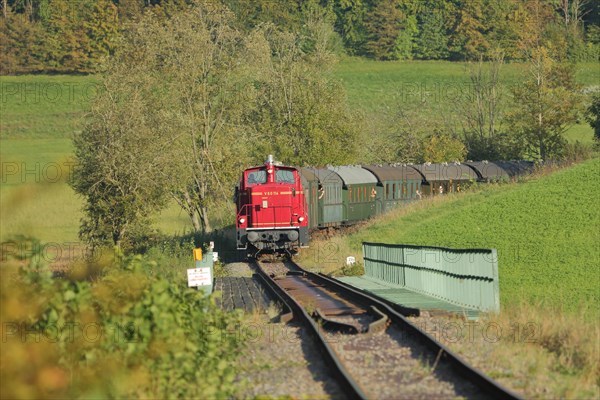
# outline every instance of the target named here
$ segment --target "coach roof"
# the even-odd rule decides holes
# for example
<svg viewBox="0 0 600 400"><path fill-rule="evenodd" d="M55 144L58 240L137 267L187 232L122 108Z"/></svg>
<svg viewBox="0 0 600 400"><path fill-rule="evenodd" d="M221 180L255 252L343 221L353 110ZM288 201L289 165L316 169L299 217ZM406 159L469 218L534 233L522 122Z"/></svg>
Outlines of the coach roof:
<svg viewBox="0 0 600 400"><path fill-rule="evenodd" d="M409 180L421 180L422 178L419 172L412 168L408 166L402 165L394 166L388 165L378 166L370 165L368 166L363 166L363 168L370 171L378 178L380 182L392 181Z"/></svg>
<svg viewBox="0 0 600 400"><path fill-rule="evenodd" d="M367 170L357 166L342 166L338 167L327 167L331 170L336 172L343 180L345 185L349 185L371 183L377 183L378 181L376 177L372 173Z"/></svg>
<svg viewBox="0 0 600 400"><path fill-rule="evenodd" d="M427 181L444 181L453 180L458 181L465 180L478 179L477 173L471 168L469 166L458 163L427 164L410 165L410 166L420 172Z"/></svg>

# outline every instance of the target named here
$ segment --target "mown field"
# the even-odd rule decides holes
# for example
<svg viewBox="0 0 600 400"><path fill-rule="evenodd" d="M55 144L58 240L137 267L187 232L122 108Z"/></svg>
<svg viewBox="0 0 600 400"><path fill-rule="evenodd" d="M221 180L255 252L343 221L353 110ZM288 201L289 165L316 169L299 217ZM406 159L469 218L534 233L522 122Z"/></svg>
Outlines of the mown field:
<svg viewBox="0 0 600 400"><path fill-rule="evenodd" d="M420 124L431 126L450 126L460 127L460 122L457 118L457 104L470 90L469 63L425 61L392 61L386 62L355 58L345 58L337 66L334 73L343 83L347 90L349 103L353 108L362 112L369 118L375 118L378 113L401 115ZM501 99L509 100L511 87L518 84L528 72L528 66L519 62L502 65L500 72L500 80L502 84ZM576 79L584 87L598 87L598 63L582 63L577 66ZM593 130L584 120L568 129L567 137L570 142L578 140L583 143L591 143L593 139Z"/></svg>
<svg viewBox="0 0 600 400"><path fill-rule="evenodd" d="M551 306L597 318L600 304L599 284L600 280L600 214L597 208L597 200L600 196L600 159L593 159L579 165L521 183L484 185L472 192L426 200L392 212L369 223L366 228L346 237L336 237L329 245L329 253L340 255L335 261L329 256L333 268L339 267L347 255L360 255L362 241L439 246L457 248L494 248L498 250L500 282L501 304L509 307L523 302ZM316 265L326 253L305 254L306 261ZM314 249L322 248L324 244L320 242Z"/></svg>
<svg viewBox="0 0 600 400"><path fill-rule="evenodd" d="M98 76L31 75L29 76L1 77L0 155L2 166L0 186L2 221L0 228L0 241L15 234L24 233L37 237L45 242L76 242L82 203L65 182L68 177L72 160L72 146L70 140L73 134L81 129L86 112L98 89ZM333 72L347 88L349 105L369 118L375 118L379 112L402 112L408 116L435 122L451 119L453 100L469 87L465 64L446 62L379 62L348 58L341 61ZM175 204L156 217L156 228L169 234L182 233L190 228L186 218ZM579 140L588 143L592 141L592 130L587 124L573 126L568 133L569 141ZM580 64L577 78L585 87L597 84L594 74L595 64ZM523 64L507 64L502 71L506 86L517 82L523 71ZM223 221L214 221L217 225Z"/></svg>

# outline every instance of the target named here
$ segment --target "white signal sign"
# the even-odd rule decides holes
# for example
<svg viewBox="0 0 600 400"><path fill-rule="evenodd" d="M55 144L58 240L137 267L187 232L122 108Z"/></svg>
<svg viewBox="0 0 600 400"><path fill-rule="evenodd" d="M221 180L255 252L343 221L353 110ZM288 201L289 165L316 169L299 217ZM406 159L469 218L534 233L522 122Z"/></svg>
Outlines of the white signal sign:
<svg viewBox="0 0 600 400"><path fill-rule="evenodd" d="M188 287L196 287L201 286L212 285L212 278L211 274L210 267L204 268L197 268L187 269Z"/></svg>

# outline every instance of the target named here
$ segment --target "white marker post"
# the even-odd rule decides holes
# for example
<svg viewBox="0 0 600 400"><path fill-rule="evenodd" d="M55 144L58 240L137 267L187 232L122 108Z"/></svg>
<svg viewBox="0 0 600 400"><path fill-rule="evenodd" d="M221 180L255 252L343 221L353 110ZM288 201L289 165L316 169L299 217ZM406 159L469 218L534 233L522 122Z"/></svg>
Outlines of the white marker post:
<svg viewBox="0 0 600 400"><path fill-rule="evenodd" d="M196 268L187 269L188 287L196 287L200 290L204 290L206 294L212 293L213 287L213 255L211 251L203 258L201 249L194 249L193 252L195 264Z"/></svg>

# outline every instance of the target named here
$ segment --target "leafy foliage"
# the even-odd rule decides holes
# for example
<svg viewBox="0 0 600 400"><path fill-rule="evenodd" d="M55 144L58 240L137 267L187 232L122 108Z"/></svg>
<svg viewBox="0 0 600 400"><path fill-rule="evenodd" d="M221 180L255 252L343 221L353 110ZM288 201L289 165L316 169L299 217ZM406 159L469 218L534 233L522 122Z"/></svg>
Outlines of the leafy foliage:
<svg viewBox="0 0 600 400"><path fill-rule="evenodd" d="M91 72L99 70L105 65L107 58L115 49L119 24L117 7L109 0L90 1L86 0L75 3L68 0L47 0L38 2L34 8L33 2L13 2L12 6L4 2L6 8L0 22L0 36L3 40L2 53L7 56L0 60L0 70L5 73L50 71L71 72ZM19 3L24 3L30 6L20 10Z"/></svg>
<svg viewBox="0 0 600 400"><path fill-rule="evenodd" d="M426 162L437 163L459 161L464 161L467 151L465 145L459 140L447 134L442 133L431 136L425 144L423 157Z"/></svg>
<svg viewBox="0 0 600 400"><path fill-rule="evenodd" d="M156 107L164 101L162 88L156 88L152 83L152 76L139 74L140 68L132 64L114 64L103 82L83 131L74 137L75 153L78 162L71 183L75 191L85 198L85 217L82 222L80 236L93 245L99 245L111 242L118 246L135 229L148 223L147 216L165 206L167 199L165 189L169 187L174 155L171 151L175 149L178 137L169 136L169 131L158 129L164 122L161 113L156 111ZM143 59L143 53L137 56Z"/></svg>
<svg viewBox="0 0 600 400"><path fill-rule="evenodd" d="M273 56L265 62L257 83L261 88L255 112L251 119L254 131L263 139L249 145L258 159L266 154L276 154L278 159L294 165L305 165L340 164L352 161L356 153L356 142L357 132L352 123L353 117L347 106L344 90L340 83L330 78L330 72L335 60L327 45L332 31L318 22L312 33L323 33L312 38L314 50L308 54L297 44L308 41L293 33L281 32L269 27L258 33Z"/></svg>
<svg viewBox="0 0 600 400"><path fill-rule="evenodd" d="M397 6L396 0L382 0L376 4L368 15L365 21L365 28L367 37L365 47L366 53L377 59L387 60L392 59L396 59L396 47L401 25L405 17L401 11Z"/></svg>
<svg viewBox="0 0 600 400"><path fill-rule="evenodd" d="M82 264L64 278L54 278L34 254L24 262L10 261L2 270L1 315L3 328L7 329L2 354L2 398L88 397L199 398L222 398L234 395L235 364L241 344L233 329L239 322L237 314L225 313L217 308L212 300L197 291L148 273L156 264L140 256L124 258L117 253L117 258L99 257ZM21 243L32 247L33 242Z"/></svg>
<svg viewBox="0 0 600 400"><path fill-rule="evenodd" d="M417 15L419 23L419 29L418 34L415 40L415 47L414 49L415 57L421 59L446 59L450 54L448 47L449 38L447 34L447 19L449 16L449 12L445 7L441 7L439 3L435 1L425 1L423 5L423 12Z"/></svg>
<svg viewBox="0 0 600 400"><path fill-rule="evenodd" d="M214 0L202 2L215 8L228 8L235 16L236 28L247 33L267 23L294 33L302 31L308 14L317 10L329 15L328 23L339 35L347 53L383 59L437 59L470 60L491 56L495 50L502 50L510 61L524 59L523 50L534 47L532 39L545 41L573 62L598 60L600 49L598 38L600 21L597 2L582 0L556 1L534 0L331 0L293 0L281 2L269 0L242 1L236 0ZM38 1L4 0L0 20L0 34L3 57L0 67L4 73L43 72L92 72L102 70L107 57L115 52L118 34L126 34L148 11L165 21L199 0L126 0L114 1L106 0L92 1L46 0Z"/></svg>
<svg viewBox="0 0 600 400"><path fill-rule="evenodd" d="M532 51L530 77L520 86L513 88L513 93L517 107L510 117L510 128L522 136L530 156L545 160L552 157L560 157L565 144L564 133L569 126L575 122L580 111L582 98L577 91L578 87L574 79L574 66L566 64L560 64L550 57L548 49L542 46Z"/></svg>
<svg viewBox="0 0 600 400"><path fill-rule="evenodd" d="M591 104L588 107L586 111L586 119L594 130L594 135L596 140L600 142L600 91L596 91L593 95Z"/></svg>

